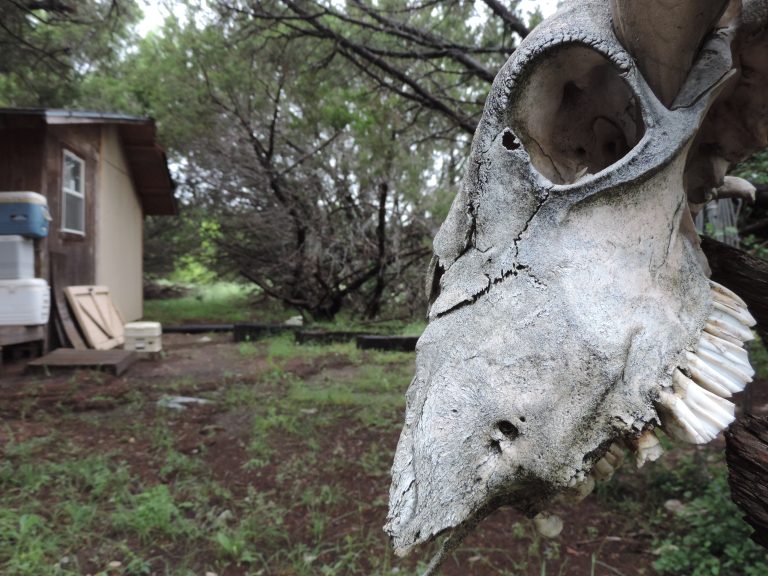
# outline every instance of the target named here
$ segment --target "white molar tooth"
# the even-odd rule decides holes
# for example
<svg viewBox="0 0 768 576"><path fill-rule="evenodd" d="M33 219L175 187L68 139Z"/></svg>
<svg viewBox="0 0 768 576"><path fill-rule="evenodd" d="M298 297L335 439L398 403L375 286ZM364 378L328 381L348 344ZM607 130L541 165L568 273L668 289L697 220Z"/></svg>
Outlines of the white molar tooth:
<svg viewBox="0 0 768 576"><path fill-rule="evenodd" d="M708 320L705 324L704 328L704 332L729 342L736 346L742 347L744 341L731 332L723 329L715 325Z"/></svg>
<svg viewBox="0 0 768 576"><path fill-rule="evenodd" d="M622 448L616 443L612 443L609 447L603 456L603 459L615 470L619 468L624 462L624 452Z"/></svg>
<svg viewBox="0 0 768 576"><path fill-rule="evenodd" d="M555 515L543 512L536 515L533 519L534 526L541 535L547 538L555 538L560 534L563 528L563 523L562 519Z"/></svg>
<svg viewBox="0 0 768 576"><path fill-rule="evenodd" d="M559 501L566 504L577 504L582 501L594 490L595 484L594 476L590 475L580 481L576 481L575 475L569 482L568 485L569 487L558 496Z"/></svg>
<svg viewBox="0 0 768 576"><path fill-rule="evenodd" d="M756 321L747 308L739 307L716 300L712 303L715 309L730 315L747 327L751 327L755 325Z"/></svg>
<svg viewBox="0 0 768 576"><path fill-rule="evenodd" d="M737 378L731 373L725 371L707 362L697 355L687 351L686 356L688 363L688 367L697 382L708 380L713 381L725 388L731 393L741 392L746 385L746 381L741 380ZM715 393L721 395L717 390L709 390Z"/></svg>
<svg viewBox="0 0 768 576"><path fill-rule="evenodd" d="M624 451L621 446L617 443L612 443L609 448L609 452L615 456L618 461L619 467L623 463L625 455Z"/></svg>
<svg viewBox="0 0 768 576"><path fill-rule="evenodd" d="M734 308L747 308L747 305L743 301L734 299L729 296L717 291L713 290L712 289L711 294L714 301L723 303L725 305Z"/></svg>
<svg viewBox="0 0 768 576"><path fill-rule="evenodd" d="M680 398L672 392L665 390L660 393L659 401L664 430L677 439L688 443L701 444L707 443L711 438L707 438L706 434L702 435L701 425L697 418L691 412Z"/></svg>
<svg viewBox="0 0 768 576"><path fill-rule="evenodd" d="M728 313L722 311L715 306L709 316L708 321L721 330L730 334L734 337L744 342L755 339L750 329L736 318Z"/></svg>
<svg viewBox="0 0 768 576"><path fill-rule="evenodd" d="M602 481L606 481L610 479L613 475L616 469L603 457L596 462L594 466L593 473L596 480Z"/></svg>
<svg viewBox="0 0 768 576"><path fill-rule="evenodd" d="M699 341L701 347L715 351L728 358L743 365L750 367L747 351L739 345L734 344L726 340L703 331Z"/></svg>
<svg viewBox="0 0 768 576"><path fill-rule="evenodd" d="M733 377L740 381L751 382L755 373L750 364L745 365L740 362L736 362L715 351L703 349L697 350L697 355L702 361L706 362L711 366L723 369L733 375Z"/></svg>
<svg viewBox="0 0 768 576"><path fill-rule="evenodd" d="M709 281L712 291L718 294L726 297L734 301L746 309L747 305L739 296L729 289L724 286L717 283L709 279Z"/></svg>
<svg viewBox="0 0 768 576"><path fill-rule="evenodd" d="M716 434L727 427L735 418L735 406L730 402L700 387L694 382L688 378L680 371L676 370L673 375L673 384L677 394L696 417L708 424L713 429L717 430Z"/></svg>
<svg viewBox="0 0 768 576"><path fill-rule="evenodd" d="M652 430L646 430L637 438L632 441L635 450L636 464L637 468L641 467L647 462L656 460L661 457L664 451L658 438Z"/></svg>
<svg viewBox="0 0 768 576"><path fill-rule="evenodd" d="M619 460L614 454L608 451L604 454L602 459L606 461L612 468L617 469L620 464Z"/></svg>
<svg viewBox="0 0 768 576"><path fill-rule="evenodd" d="M721 384L719 380L715 379L704 373L689 366L692 378L691 379L703 388L723 398L730 398L733 394L730 389Z"/></svg>
<svg viewBox="0 0 768 576"><path fill-rule="evenodd" d="M595 480L594 476L590 474L579 484L575 487L578 501L580 501L587 497L594 489L595 485Z"/></svg>

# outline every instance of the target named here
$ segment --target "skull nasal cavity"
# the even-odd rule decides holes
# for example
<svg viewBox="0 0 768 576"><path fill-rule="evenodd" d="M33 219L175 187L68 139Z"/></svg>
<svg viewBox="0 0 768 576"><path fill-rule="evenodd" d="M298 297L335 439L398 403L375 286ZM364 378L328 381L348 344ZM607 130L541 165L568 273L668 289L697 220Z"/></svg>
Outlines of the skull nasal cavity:
<svg viewBox="0 0 768 576"><path fill-rule="evenodd" d="M519 429L510 422L506 420L501 421L497 422L497 427L501 433L509 439L512 440L516 439L519 435Z"/></svg>
<svg viewBox="0 0 768 576"><path fill-rule="evenodd" d="M644 131L640 106L637 99L614 65L603 55L589 48L569 44L532 61L529 65L532 70L523 90L511 100L509 123L515 129L527 151L535 168L554 183L565 184L574 182L584 175L597 173L621 159L640 141Z"/></svg>

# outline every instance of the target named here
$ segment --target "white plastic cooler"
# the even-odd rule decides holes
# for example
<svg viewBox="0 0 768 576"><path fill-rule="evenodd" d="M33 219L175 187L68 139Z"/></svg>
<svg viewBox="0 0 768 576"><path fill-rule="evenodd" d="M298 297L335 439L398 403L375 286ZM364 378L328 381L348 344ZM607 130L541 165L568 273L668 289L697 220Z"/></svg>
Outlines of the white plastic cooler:
<svg viewBox="0 0 768 576"><path fill-rule="evenodd" d="M127 323L124 327L124 349L140 352L151 352L156 353L162 351L162 328L159 322L144 321Z"/></svg>
<svg viewBox="0 0 768 576"><path fill-rule="evenodd" d="M46 281L42 279L28 278L29 279L5 280L0 280L0 325L39 325L46 324L49 318L51 301L49 287Z"/></svg>
<svg viewBox="0 0 768 576"><path fill-rule="evenodd" d="M34 267L35 263L34 246L34 239L16 235L0 235L0 280L6 280L29 279L34 278Z"/></svg>

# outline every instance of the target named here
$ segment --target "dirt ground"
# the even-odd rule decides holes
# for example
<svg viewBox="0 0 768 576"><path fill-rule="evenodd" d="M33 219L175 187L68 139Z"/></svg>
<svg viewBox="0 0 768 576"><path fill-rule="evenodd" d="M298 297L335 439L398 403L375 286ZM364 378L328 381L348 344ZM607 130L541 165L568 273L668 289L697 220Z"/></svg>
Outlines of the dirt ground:
<svg viewBox="0 0 768 576"><path fill-rule="evenodd" d="M389 484L388 470L398 437L404 392L414 359L402 353L388 359L382 354L366 356L342 346L295 351L283 340L279 350L269 343L234 344L229 334L193 335L164 335L165 356L160 360L139 362L120 378L92 371L37 377L25 376L22 362L4 366L0 379L0 443L5 459L17 467L67 462L96 454L126 466L132 479L129 495L160 485L168 486L184 520L197 526L181 536L161 526L144 539L140 532L94 521L85 530L107 530L103 537L66 536L53 550L45 552L42 562L68 574L216 574L220 576L263 574L414 574L435 548L423 549L423 556L401 560L392 556L381 528L385 521ZM565 530L555 541L537 537L529 521L507 508L487 519L446 565L443 574L454 576L470 574L628 576L653 575L655 529L646 523L643 508L653 496L644 493L643 476L626 472L575 508L552 510L565 520ZM62 534L68 523L48 512L64 505L63 498L44 486L31 493L21 486L3 506L22 507L35 499L35 514L50 522L52 534ZM355 385L364 378L370 391L376 378L395 373L400 375L383 396L359 397ZM211 402L176 410L157 405L168 395L204 398ZM768 386L761 381L750 398L754 412L768 412ZM95 506L107 516L120 507L107 499L90 502L91 495L73 492L76 501ZM0 571L7 574L26 573L2 555L0 546ZM21 452L18 446L35 446L38 440L44 448ZM701 454L722 450L722 445L704 449ZM70 572L63 571L61 558L67 558ZM223 524L207 520L214 511ZM383 371L368 375L372 365ZM206 481L205 493L196 483Z"/></svg>

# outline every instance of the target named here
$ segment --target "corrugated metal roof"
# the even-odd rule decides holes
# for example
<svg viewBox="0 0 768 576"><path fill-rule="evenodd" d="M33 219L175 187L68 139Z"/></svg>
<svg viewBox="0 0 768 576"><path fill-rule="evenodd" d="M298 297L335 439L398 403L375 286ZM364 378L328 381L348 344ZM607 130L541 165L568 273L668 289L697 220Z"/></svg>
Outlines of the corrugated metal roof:
<svg viewBox="0 0 768 576"><path fill-rule="evenodd" d="M166 154L156 141L155 121L151 118L120 114L91 111L35 108L0 108L0 115L29 116L39 116L49 125L104 124L117 125L130 169L134 185L141 201L144 213L148 215L174 215L179 212L174 194L175 184L170 176Z"/></svg>

